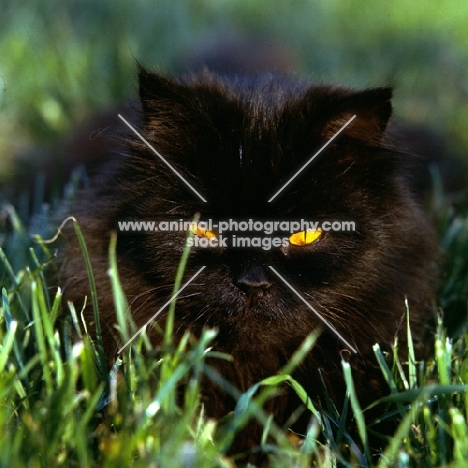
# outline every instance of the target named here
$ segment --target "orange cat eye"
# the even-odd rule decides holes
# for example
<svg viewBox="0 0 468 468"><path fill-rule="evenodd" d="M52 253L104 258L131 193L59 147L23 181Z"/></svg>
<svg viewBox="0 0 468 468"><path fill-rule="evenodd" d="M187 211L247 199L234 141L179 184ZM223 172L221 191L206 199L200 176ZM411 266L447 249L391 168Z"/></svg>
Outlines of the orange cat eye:
<svg viewBox="0 0 468 468"><path fill-rule="evenodd" d="M202 224L204 223L193 223L190 228L191 230L195 235L209 239L213 238L217 238L217 235L212 231L204 228Z"/></svg>
<svg viewBox="0 0 468 468"><path fill-rule="evenodd" d="M294 245L299 246L307 245L311 244L319 239L322 234L321 230L308 230L304 231L300 231L291 235L289 238L289 242Z"/></svg>

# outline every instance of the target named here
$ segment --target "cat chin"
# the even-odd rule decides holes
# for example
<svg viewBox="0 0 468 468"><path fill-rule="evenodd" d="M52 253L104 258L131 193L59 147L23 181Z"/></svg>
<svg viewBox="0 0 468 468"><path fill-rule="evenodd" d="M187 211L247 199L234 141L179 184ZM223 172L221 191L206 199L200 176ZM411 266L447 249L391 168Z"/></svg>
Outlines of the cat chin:
<svg viewBox="0 0 468 468"><path fill-rule="evenodd" d="M219 320L215 320L208 322L208 326L212 325L216 329L223 335L228 334L232 336L236 336L238 340L248 346L251 339L259 339L266 342L270 341L273 347L280 348L285 344L291 342L298 344L310 334L317 330L322 328L318 320L312 317L305 311L300 311L296 308L287 313L282 310L259 305L253 307L238 308L225 307L226 314L220 316L219 310L223 310L223 305L213 312L212 317L219 317Z"/></svg>

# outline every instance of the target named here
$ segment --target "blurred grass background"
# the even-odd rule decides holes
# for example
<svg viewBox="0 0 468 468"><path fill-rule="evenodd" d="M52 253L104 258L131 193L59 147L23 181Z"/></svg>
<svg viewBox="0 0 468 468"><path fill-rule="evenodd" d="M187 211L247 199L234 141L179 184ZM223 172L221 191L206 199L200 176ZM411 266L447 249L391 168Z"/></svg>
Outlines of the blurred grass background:
<svg viewBox="0 0 468 468"><path fill-rule="evenodd" d="M134 0L0 0L0 186L8 185L16 167L23 171L51 155L68 158L62 142L73 136L92 115L134 97L137 88L135 59L150 67L174 74L187 68L197 54L220 41L244 39L262 41L289 54L290 72L310 77L312 81L337 83L355 87L395 84L395 120L441 136L444 150L468 162L468 3L464 0L425 1L303 0ZM166 459L176 466L219 466L234 466L224 457L221 445L211 439L221 431L197 418L198 402L195 388L182 413L142 412L141 408L154 409L154 403L174 396L178 380L169 375L174 391L168 392L163 381L135 377L159 371L151 354L146 364L136 351L122 381L124 387L110 411L110 422L95 430L103 381L96 371L92 357L96 353L86 338L80 348L73 346L68 333L55 333L60 291L51 305L43 273L54 253L31 239L30 233L54 233L57 221L53 208L40 207L40 196L33 216L24 228L10 205L0 212L0 285L4 286L0 311L0 375L0 423L4 437L0 439L0 466L131 466L165 466ZM452 345L441 330L435 338L435 361L427 363L427 371L409 391L433 385L418 397L425 404L417 416L408 413L379 463L359 460L359 466L446 466L467 466L468 394L462 385L468 380L466 318L468 289L468 218L447 206L436 189L436 225L441 246L446 254L445 273L438 301L446 313L463 321L458 340ZM335 441L321 450L312 429L305 443L294 455L289 446L272 453L273 466L309 466L311 457L325 455L331 460L319 466L336 466L342 455L334 452ZM204 350L200 347L185 360L180 357L174 375L193 361L199 367ZM165 399L150 386L156 383L165 391ZM25 190L34 177L21 178ZM67 360L62 362L60 346L67 350ZM433 386L435 374L440 385Z"/></svg>
<svg viewBox="0 0 468 468"><path fill-rule="evenodd" d="M307 76L317 82L331 82L356 87L392 84L396 86L395 108L396 119L420 126L442 135L450 151L463 159L468 153L468 5L465 0L423 1L409 0L375 1L353 0L294 0L286 2L278 0L98 0L0 0L0 183L5 184L24 155L40 158L34 149L46 147L70 133L93 113L134 96L136 91L135 58L148 66L169 72L178 72L197 54L210 44L231 38L261 39L291 51L292 72Z"/></svg>

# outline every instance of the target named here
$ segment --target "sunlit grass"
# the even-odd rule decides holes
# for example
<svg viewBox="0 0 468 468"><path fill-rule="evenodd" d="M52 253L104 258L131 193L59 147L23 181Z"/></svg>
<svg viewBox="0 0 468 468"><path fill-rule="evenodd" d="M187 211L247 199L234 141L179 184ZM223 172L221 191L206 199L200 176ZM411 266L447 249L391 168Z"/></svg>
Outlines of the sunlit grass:
<svg viewBox="0 0 468 468"><path fill-rule="evenodd" d="M59 204L44 205L42 184L39 177L32 198L34 216L30 216L27 197L0 208L0 467L232 467L240 454L226 455L236 433L253 417L264 427L261 447L269 454L271 467L341 466L418 467L465 467L468 463L468 369L466 320L468 316L468 218L466 210L447 206L440 192L432 200L441 248L446 254L438 302L441 317L431 345L434 355L425 362L401 362L383 354L377 344L373 350L390 390L383 402L390 410L382 418L396 417L400 421L393 436L382 444L382 454L372 453L368 440L375 428L354 393L349 365L342 363L349 391L341 413L327 399L321 409L290 376L294 367L313 346L315 335L308 338L287 367L241 394L231 389L238 400L237 410L219 422L206 419L201 404L200 390L202 377L220 379L206 363L207 356L228 360L211 348L215 332L208 331L196 340L187 334L176 344L168 326L163 347L154 350L144 331L123 351L113 369L107 369L99 333L89 337L81 321L81 311L62 303L62 290L52 288L56 245L41 242L55 235ZM0 17L0 148L2 163L0 179L13 170L13 160L27 147L35 149L73 132L76 123L91 112L136 95L135 58L162 71L178 71L190 57L190 51L209 37L248 34L270 35L293 46L299 56L297 71L319 82L331 81L354 86L397 85L396 101L397 117L443 132L454 150L466 155L468 112L464 103L468 78L466 20L468 9L463 1L427 2L299 1L291 5L280 1L126 1L81 2L77 11L76 2L38 1L4 3ZM291 385L313 416L308 431L298 444L262 410L262 405L283 385ZM114 239L109 248L109 262L118 327L123 343L136 331L118 278ZM96 324L99 318L96 290L91 286L92 296L87 299L94 309ZM74 226L86 260L86 249L80 226ZM348 414L357 425L357 435L348 433ZM94 276L88 258L86 262L91 285ZM182 278L183 262L174 289ZM409 357L414 354L409 338Z"/></svg>

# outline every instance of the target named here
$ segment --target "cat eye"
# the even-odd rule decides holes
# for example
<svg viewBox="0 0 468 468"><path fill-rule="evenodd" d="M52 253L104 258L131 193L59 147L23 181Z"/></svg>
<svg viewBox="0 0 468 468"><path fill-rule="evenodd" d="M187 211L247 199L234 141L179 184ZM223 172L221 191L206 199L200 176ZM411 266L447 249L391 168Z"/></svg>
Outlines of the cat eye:
<svg viewBox="0 0 468 468"><path fill-rule="evenodd" d="M208 239L217 238L217 237L216 233L210 230L206 229L203 225L203 223L194 223L190 226L190 230L196 235L200 237L203 237Z"/></svg>
<svg viewBox="0 0 468 468"><path fill-rule="evenodd" d="M299 246L308 245L316 241L321 237L322 233L320 230L308 230L304 231L300 231L291 235L289 238L289 242L294 245Z"/></svg>

